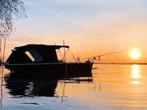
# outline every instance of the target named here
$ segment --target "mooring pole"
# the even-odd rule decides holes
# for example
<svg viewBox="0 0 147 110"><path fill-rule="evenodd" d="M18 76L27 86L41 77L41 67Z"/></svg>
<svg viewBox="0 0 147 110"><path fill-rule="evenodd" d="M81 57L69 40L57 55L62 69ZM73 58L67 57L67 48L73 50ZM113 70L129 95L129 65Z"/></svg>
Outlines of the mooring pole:
<svg viewBox="0 0 147 110"><path fill-rule="evenodd" d="M6 45L6 37L4 37L4 42L3 55L3 59L2 57L3 65L5 61L5 57Z"/></svg>
<svg viewBox="0 0 147 110"><path fill-rule="evenodd" d="M3 103L3 87L4 73L4 67L5 57L6 43L6 37L4 37L3 51L2 56L2 61L1 68L2 66L1 70L2 69L1 73L2 71L1 76L1 100L0 98L1 102L1 105L0 105L2 109ZM0 43L1 43L0 45L1 47L0 46L1 50L3 49L1 48L2 46L2 39Z"/></svg>
<svg viewBox="0 0 147 110"><path fill-rule="evenodd" d="M64 46L64 57L65 69L64 82L62 94L62 103L63 101L64 95L66 83L67 74L67 70L66 59L66 51ZM63 44L65 47L65 41L63 39Z"/></svg>

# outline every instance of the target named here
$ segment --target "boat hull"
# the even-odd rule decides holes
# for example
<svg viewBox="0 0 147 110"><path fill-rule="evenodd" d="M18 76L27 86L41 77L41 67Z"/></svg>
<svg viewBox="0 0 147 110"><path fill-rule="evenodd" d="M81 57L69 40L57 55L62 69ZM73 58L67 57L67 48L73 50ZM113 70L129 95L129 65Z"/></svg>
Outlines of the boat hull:
<svg viewBox="0 0 147 110"><path fill-rule="evenodd" d="M29 63L30 64L6 64L5 67L6 68L10 70L12 75L14 76L24 78L39 78L56 79L63 79L67 78L82 77L92 77L92 65L94 64L90 63L37 63L33 64Z"/></svg>

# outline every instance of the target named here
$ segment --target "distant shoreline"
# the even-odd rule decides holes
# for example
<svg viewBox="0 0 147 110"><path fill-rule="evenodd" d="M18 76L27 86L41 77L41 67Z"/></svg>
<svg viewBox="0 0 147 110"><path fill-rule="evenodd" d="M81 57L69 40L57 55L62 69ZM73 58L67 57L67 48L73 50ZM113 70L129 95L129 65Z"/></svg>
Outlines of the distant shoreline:
<svg viewBox="0 0 147 110"><path fill-rule="evenodd" d="M147 65L147 63L93 63L96 64L106 64L119 65Z"/></svg>

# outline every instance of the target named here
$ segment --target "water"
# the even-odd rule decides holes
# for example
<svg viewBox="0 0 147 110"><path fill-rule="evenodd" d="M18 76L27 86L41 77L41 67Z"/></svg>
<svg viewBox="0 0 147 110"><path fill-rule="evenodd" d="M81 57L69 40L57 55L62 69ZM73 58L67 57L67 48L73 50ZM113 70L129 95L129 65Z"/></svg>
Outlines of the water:
<svg viewBox="0 0 147 110"><path fill-rule="evenodd" d="M147 65L94 65L93 76L93 82L85 82L67 83L65 84L64 81L31 81L17 80L10 82L5 82L3 89L1 98L2 106L1 110L21 110L19 109L26 110L60 110L64 109L71 110L147 110ZM63 93L63 88L65 85L64 92ZM8 73L6 70L4 74Z"/></svg>

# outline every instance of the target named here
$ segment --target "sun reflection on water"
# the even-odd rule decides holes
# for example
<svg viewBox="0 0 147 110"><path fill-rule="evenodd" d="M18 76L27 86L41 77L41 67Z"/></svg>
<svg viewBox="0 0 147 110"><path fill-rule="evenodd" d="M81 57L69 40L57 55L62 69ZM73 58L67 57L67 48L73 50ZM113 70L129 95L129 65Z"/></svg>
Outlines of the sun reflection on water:
<svg viewBox="0 0 147 110"><path fill-rule="evenodd" d="M131 68L131 74L132 72L131 76L133 80L132 83L135 84L140 84L140 80L139 80L141 77L140 70L140 66L138 65L132 65Z"/></svg>

